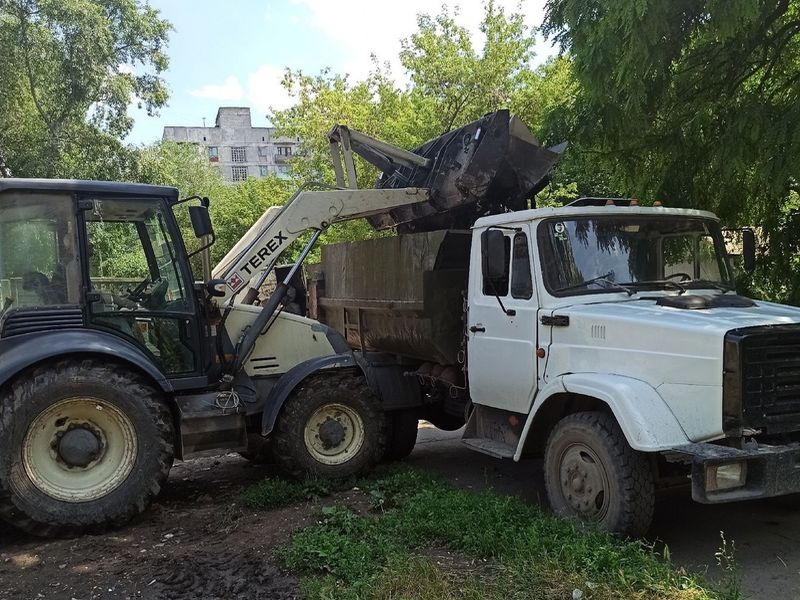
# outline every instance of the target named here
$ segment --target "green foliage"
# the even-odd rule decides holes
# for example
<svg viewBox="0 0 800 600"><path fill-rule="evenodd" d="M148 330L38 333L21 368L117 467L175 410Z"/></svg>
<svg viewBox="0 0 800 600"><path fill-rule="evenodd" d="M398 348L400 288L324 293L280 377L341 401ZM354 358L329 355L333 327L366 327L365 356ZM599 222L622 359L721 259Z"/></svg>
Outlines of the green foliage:
<svg viewBox="0 0 800 600"><path fill-rule="evenodd" d="M302 481L287 480L279 478L271 479L266 479L245 491L242 496L243 503L248 507L263 510L269 510L282 507L299 501L316 499L330 495L332 490L331 482L317 478L309 477Z"/></svg>
<svg viewBox="0 0 800 600"><path fill-rule="evenodd" d="M152 7L138 0L1 0L0 5L0 52L4 66L0 74L0 159L16 176L69 177L108 179L121 178L128 173L134 152L120 142L133 126L126 109L133 95L150 115L166 102L167 92L160 75L167 68L168 60L164 51L170 26Z"/></svg>
<svg viewBox="0 0 800 600"><path fill-rule="evenodd" d="M752 286L774 299L800 303L800 276L796 262L800 230L786 225L787 208L798 189L800 131L800 1L755 2L750 0L720 2L712 0L642 1L549 0L544 30L569 50L578 87L570 129L572 142L593 152L618 185L639 197L664 199L669 205L702 208L716 211L727 225L759 224L765 245L764 265L757 274Z"/></svg>
<svg viewBox="0 0 800 600"><path fill-rule="evenodd" d="M514 597L568 597L577 586L590 598L721 598L719 594L704 586L696 577L675 571L668 560L641 542L623 542L607 534L546 515L516 498L458 490L418 471L402 470L362 483L382 509L380 516L361 516L343 507L333 506L322 509L322 521L298 532L280 556L285 565L306 575L303 586L308 598L444 598L467 597L495 599ZM478 576L447 573L417 553L431 547L446 549L467 561L487 565Z"/></svg>

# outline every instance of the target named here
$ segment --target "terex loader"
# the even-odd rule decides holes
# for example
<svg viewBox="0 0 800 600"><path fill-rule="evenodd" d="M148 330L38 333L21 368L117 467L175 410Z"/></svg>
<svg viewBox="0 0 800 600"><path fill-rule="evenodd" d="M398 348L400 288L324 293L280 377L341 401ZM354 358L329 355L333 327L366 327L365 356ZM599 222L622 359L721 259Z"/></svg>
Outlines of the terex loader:
<svg viewBox="0 0 800 600"><path fill-rule="evenodd" d="M162 488L175 458L184 459L203 453L237 451L254 457L267 440L278 463L288 472L339 478L359 473L385 457L406 455L416 435L416 416L408 411L424 402L432 420L447 420L447 413L427 399L399 393L396 385L413 385L413 378L399 378L353 352L342 334L316 321L282 309L304 260L322 232L336 222L368 216L374 224L410 231L469 226L478 216L522 208L543 185L562 148L542 149L520 122L501 110L409 153L340 127L331 132L337 171L355 177L351 146L382 166L378 189L299 190L280 210L267 212L212 271L207 252L214 238L206 198L180 199L177 189L139 184L60 180L0 179L0 464L0 517L39 536L97 530L120 524L144 510ZM312 232L298 258L263 304L257 292L289 246L306 232ZM197 283L174 210L187 205L203 262L203 279ZM127 260L110 263L102 253L109 243L123 244Z"/></svg>

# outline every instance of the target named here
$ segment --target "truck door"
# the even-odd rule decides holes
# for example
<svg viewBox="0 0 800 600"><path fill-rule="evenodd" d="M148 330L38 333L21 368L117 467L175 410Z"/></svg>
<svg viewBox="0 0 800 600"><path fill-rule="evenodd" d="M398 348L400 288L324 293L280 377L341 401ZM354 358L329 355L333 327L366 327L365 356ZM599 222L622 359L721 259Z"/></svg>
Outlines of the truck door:
<svg viewBox="0 0 800 600"><path fill-rule="evenodd" d="M524 225L517 231L504 231L506 254L506 276L494 286L484 280L481 269L481 231L473 232L469 289L468 332L468 367L470 394L473 403L524 413L529 410L537 379L536 364L537 299L533 285L531 260L532 256L530 226Z"/></svg>

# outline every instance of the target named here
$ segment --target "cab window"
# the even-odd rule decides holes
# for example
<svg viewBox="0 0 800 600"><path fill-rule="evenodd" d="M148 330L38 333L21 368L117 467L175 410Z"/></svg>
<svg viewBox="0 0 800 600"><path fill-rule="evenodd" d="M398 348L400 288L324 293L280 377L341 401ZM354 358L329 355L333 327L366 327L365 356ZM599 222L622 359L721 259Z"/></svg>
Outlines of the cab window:
<svg viewBox="0 0 800 600"><path fill-rule="evenodd" d="M80 301L80 271L74 220L74 203L70 194L23 194L5 194L0 207L0 300L3 312L13 309L59 305L77 305Z"/></svg>
<svg viewBox="0 0 800 600"><path fill-rule="evenodd" d="M175 374L187 373L195 370L196 362L193 322L189 317L193 310L188 297L185 279L176 254L176 248L169 231L162 203L156 199L94 199L85 213L89 281L92 294L90 306L92 323L100 327L110 329L131 339L150 353L166 373Z"/></svg>

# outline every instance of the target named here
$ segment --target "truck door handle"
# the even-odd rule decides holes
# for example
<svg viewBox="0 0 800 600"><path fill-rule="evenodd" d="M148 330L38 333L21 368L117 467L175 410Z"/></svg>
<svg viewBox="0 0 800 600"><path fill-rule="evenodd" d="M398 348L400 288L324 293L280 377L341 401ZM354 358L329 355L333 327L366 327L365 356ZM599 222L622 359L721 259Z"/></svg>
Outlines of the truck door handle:
<svg viewBox="0 0 800 600"><path fill-rule="evenodd" d="M469 331L473 333L481 332L485 332L485 327L480 325L474 325L469 328Z"/></svg>

